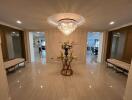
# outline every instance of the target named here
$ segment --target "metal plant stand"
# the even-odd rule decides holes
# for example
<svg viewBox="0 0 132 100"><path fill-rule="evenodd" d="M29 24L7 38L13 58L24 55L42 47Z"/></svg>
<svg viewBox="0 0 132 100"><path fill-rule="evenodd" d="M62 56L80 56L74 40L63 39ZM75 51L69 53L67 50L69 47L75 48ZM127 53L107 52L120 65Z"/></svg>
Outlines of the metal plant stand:
<svg viewBox="0 0 132 100"><path fill-rule="evenodd" d="M72 48L72 44L69 44L69 42L64 42L63 46L62 44L62 48L64 51L64 53L61 53L61 56L57 58L61 59L63 66L62 71L61 69L61 74L65 76L71 76L73 74L73 70L71 68L71 63L74 58L72 55L71 48Z"/></svg>

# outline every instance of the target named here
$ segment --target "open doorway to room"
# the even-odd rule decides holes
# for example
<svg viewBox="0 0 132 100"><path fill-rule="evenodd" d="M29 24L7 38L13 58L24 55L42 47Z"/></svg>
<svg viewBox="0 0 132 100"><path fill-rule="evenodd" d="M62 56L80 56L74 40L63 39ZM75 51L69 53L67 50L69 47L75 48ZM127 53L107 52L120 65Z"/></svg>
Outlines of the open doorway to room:
<svg viewBox="0 0 132 100"><path fill-rule="evenodd" d="M100 45L100 42L101 38L100 40L101 34L101 32L88 32L87 37L87 45L86 58L86 63L92 63L93 64L98 62L98 58L99 54L100 50L99 52L100 47L99 49Z"/></svg>
<svg viewBox="0 0 132 100"><path fill-rule="evenodd" d="M46 45L45 36L44 32L29 32L29 37L30 47L31 61L32 62L40 62L44 64L46 63Z"/></svg>

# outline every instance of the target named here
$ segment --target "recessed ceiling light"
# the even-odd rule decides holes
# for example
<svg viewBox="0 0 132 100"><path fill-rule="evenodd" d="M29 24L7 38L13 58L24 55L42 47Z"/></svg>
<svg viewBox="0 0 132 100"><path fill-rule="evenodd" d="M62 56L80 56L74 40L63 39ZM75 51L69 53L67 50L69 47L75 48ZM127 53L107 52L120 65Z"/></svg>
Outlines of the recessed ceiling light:
<svg viewBox="0 0 132 100"><path fill-rule="evenodd" d="M36 32L39 34L41 32Z"/></svg>
<svg viewBox="0 0 132 100"><path fill-rule="evenodd" d="M89 88L92 88L91 84L90 86L89 84Z"/></svg>
<svg viewBox="0 0 132 100"><path fill-rule="evenodd" d="M23 23L19 20L15 21L19 24L21 24Z"/></svg>
<svg viewBox="0 0 132 100"><path fill-rule="evenodd" d="M115 24L115 22L113 21L111 21L110 24L111 25Z"/></svg>
<svg viewBox="0 0 132 100"><path fill-rule="evenodd" d="M112 88L114 86L111 85L108 87Z"/></svg>
<svg viewBox="0 0 132 100"><path fill-rule="evenodd" d="M43 86L43 85L41 85L40 87L42 90Z"/></svg>

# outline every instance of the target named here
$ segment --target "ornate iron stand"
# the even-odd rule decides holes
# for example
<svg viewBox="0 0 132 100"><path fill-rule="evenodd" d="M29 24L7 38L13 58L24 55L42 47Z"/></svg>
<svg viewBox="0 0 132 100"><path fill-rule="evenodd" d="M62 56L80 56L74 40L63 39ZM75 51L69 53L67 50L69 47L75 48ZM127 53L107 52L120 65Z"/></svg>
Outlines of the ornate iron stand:
<svg viewBox="0 0 132 100"><path fill-rule="evenodd" d="M64 53L61 53L61 56L57 58L61 59L63 66L62 71L61 69L61 74L65 76L71 76L73 74L73 70L71 68L71 63L74 58L72 55L71 48L72 48L72 44L69 44L69 42L64 42L63 46L62 44L62 48L64 51Z"/></svg>

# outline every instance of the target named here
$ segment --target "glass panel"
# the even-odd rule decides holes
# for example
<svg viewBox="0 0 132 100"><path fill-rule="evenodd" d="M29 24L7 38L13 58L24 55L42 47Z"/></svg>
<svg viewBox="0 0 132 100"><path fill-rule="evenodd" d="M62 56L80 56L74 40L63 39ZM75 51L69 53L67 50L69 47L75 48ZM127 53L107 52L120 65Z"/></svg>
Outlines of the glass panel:
<svg viewBox="0 0 132 100"><path fill-rule="evenodd" d="M22 36L19 32L8 32L10 33L6 33L6 41L7 45L8 57L9 60L12 59L20 57L22 57L22 38L21 40Z"/></svg>

